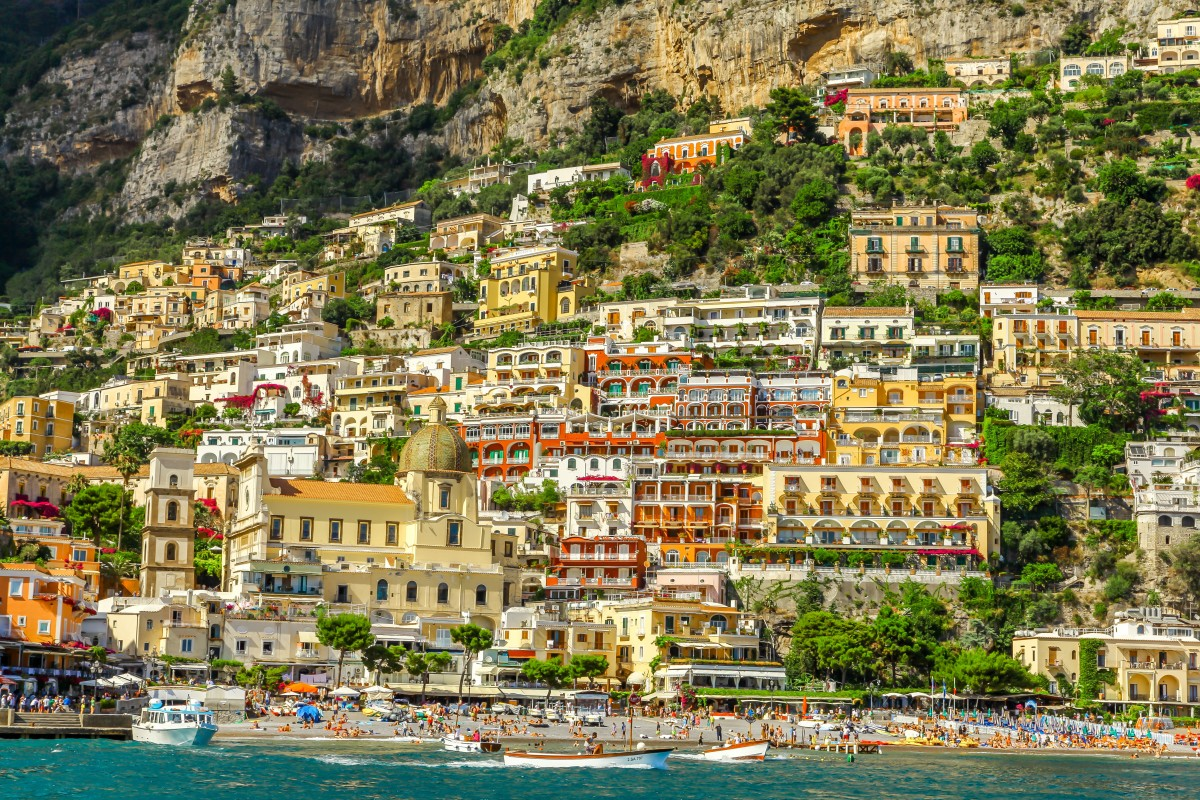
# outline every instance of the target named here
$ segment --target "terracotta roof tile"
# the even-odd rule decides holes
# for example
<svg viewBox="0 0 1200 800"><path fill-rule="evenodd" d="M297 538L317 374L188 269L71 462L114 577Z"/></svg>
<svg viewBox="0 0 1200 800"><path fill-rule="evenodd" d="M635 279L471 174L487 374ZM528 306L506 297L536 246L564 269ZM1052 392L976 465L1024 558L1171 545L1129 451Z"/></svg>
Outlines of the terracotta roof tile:
<svg viewBox="0 0 1200 800"><path fill-rule="evenodd" d="M309 480L271 478L271 486L278 490L281 496L312 500L381 503L412 505L403 488L398 486Z"/></svg>

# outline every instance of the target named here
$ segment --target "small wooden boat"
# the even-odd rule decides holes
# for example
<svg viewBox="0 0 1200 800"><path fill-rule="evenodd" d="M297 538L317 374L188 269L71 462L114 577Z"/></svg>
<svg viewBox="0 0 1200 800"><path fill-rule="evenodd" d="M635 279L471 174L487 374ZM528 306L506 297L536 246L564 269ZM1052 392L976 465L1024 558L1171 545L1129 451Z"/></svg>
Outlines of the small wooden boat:
<svg viewBox="0 0 1200 800"><path fill-rule="evenodd" d="M551 753L520 751L504 751L504 766L515 766L539 768L626 768L667 769L667 757L675 748L648 748L641 745L635 749L623 752L586 754L578 753Z"/></svg>
<svg viewBox="0 0 1200 800"><path fill-rule="evenodd" d="M744 742L729 744L702 751L700 755L704 760L718 762L751 761L763 761L770 746L769 742L765 740L752 740Z"/></svg>

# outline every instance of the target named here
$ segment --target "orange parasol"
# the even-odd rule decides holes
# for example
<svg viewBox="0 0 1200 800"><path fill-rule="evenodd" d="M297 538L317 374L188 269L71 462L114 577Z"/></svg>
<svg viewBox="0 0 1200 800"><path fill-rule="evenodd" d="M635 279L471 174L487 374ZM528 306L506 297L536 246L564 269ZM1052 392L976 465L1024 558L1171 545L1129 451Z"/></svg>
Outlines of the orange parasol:
<svg viewBox="0 0 1200 800"><path fill-rule="evenodd" d="M806 718L807 712L808 707L807 702L807 697L803 697L802 701L801 716Z"/></svg>
<svg viewBox="0 0 1200 800"><path fill-rule="evenodd" d="M303 694L314 694L318 692L318 688L312 684L301 682L294 682L286 685L286 690Z"/></svg>

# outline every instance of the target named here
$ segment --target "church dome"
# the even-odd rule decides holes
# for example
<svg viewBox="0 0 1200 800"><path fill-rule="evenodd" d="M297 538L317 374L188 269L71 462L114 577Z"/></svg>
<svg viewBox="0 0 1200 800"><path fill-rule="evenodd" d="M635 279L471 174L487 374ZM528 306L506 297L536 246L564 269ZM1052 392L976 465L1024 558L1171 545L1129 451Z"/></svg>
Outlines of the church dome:
<svg viewBox="0 0 1200 800"><path fill-rule="evenodd" d="M419 471L473 472L470 449L457 432L444 423L446 403L439 396L430 404L430 422L426 424L406 442L398 457L398 467L401 472Z"/></svg>

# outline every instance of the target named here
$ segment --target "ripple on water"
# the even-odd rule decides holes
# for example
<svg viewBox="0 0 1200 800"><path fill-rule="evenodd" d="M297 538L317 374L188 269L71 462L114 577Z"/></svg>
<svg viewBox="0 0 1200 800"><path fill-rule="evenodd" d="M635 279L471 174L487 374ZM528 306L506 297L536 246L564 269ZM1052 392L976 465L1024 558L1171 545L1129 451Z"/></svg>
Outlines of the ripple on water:
<svg viewBox="0 0 1200 800"><path fill-rule="evenodd" d="M418 794L422 800L527 800L532 796L557 796L568 786L571 794L592 798L626 800L648 794L702 800L808 800L870 797L874 800L1065 800L1107 800L1112 797L1135 797L1139 800L1174 800L1196 796L1194 787L1200 783L1200 759L1187 760L993 753L889 752L881 756L860 756L856 762L786 750L759 764L716 764L693 758L672 757L668 771L571 769L565 770L512 769L510 777L481 784L476 769L505 769L497 756L466 757L430 747L398 750L372 741L330 743L270 740L222 742L208 748L186 750L108 742L6 742L0 745L0 781L20 789L19 795L0 789L0 798L123 800L141 794L149 800L245 800L246 796L310 797L324 787L353 788L353 800L388 800Z"/></svg>

